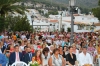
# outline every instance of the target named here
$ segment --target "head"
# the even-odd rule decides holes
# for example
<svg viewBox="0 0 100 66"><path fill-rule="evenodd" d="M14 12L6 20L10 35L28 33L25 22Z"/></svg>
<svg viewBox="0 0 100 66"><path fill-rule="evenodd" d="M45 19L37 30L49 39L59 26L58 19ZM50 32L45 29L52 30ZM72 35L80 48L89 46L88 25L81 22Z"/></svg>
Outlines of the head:
<svg viewBox="0 0 100 66"><path fill-rule="evenodd" d="M6 50L6 54L5 52L6 57L8 57L9 59L10 55L10 52Z"/></svg>
<svg viewBox="0 0 100 66"><path fill-rule="evenodd" d="M66 46L64 46L63 49L64 51L68 51L68 47Z"/></svg>
<svg viewBox="0 0 100 66"><path fill-rule="evenodd" d="M27 47L26 51L29 52L31 52L31 47Z"/></svg>
<svg viewBox="0 0 100 66"><path fill-rule="evenodd" d="M56 48L53 50L53 54L58 55L59 54L59 50L60 49Z"/></svg>
<svg viewBox="0 0 100 66"><path fill-rule="evenodd" d="M24 49L25 52L27 50L27 46L25 46Z"/></svg>
<svg viewBox="0 0 100 66"><path fill-rule="evenodd" d="M52 51L54 50L54 46L52 44L50 47L51 52Z"/></svg>
<svg viewBox="0 0 100 66"><path fill-rule="evenodd" d="M15 52L19 52L19 46L17 44L15 47L14 45L15 51Z"/></svg>
<svg viewBox="0 0 100 66"><path fill-rule="evenodd" d="M36 58L37 57L41 57L41 51L40 50L36 50L35 53Z"/></svg>
<svg viewBox="0 0 100 66"><path fill-rule="evenodd" d="M46 46L45 44L42 44L42 45L43 50Z"/></svg>
<svg viewBox="0 0 100 66"><path fill-rule="evenodd" d="M87 51L87 47L84 46L82 49L83 53L85 53L85 55Z"/></svg>
<svg viewBox="0 0 100 66"><path fill-rule="evenodd" d="M73 48L74 47L70 46L69 46L68 50L69 48L69 53L72 53L73 52Z"/></svg>
<svg viewBox="0 0 100 66"><path fill-rule="evenodd" d="M45 56L48 56L49 48L45 47L42 52Z"/></svg>
<svg viewBox="0 0 100 66"><path fill-rule="evenodd" d="M72 46L74 51L75 49L76 51L76 45L74 44Z"/></svg>
<svg viewBox="0 0 100 66"><path fill-rule="evenodd" d="M59 46L59 51L62 51L63 50L62 46Z"/></svg>

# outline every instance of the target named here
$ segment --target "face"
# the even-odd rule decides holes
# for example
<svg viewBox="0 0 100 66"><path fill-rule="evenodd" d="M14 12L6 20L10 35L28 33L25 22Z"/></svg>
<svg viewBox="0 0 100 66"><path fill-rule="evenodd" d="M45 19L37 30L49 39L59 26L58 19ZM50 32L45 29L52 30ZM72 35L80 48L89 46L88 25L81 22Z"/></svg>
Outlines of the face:
<svg viewBox="0 0 100 66"><path fill-rule="evenodd" d="M70 48L69 51L70 52L72 53L73 52L73 48Z"/></svg>
<svg viewBox="0 0 100 66"><path fill-rule="evenodd" d="M19 52L19 47L15 47L15 51L18 52Z"/></svg>
<svg viewBox="0 0 100 66"><path fill-rule="evenodd" d="M87 51L87 49L85 48L83 48L83 53L86 53Z"/></svg>
<svg viewBox="0 0 100 66"><path fill-rule="evenodd" d="M58 49L55 53L57 56L59 54L59 50Z"/></svg>
<svg viewBox="0 0 100 66"><path fill-rule="evenodd" d="M73 46L73 50L76 50L76 46Z"/></svg>
<svg viewBox="0 0 100 66"><path fill-rule="evenodd" d="M67 50L66 46L65 48L64 46L64 50Z"/></svg>
<svg viewBox="0 0 100 66"><path fill-rule="evenodd" d="M48 56L48 52L45 52L45 56Z"/></svg>
<svg viewBox="0 0 100 66"><path fill-rule="evenodd" d="M6 56L9 57L10 56L10 52L6 52Z"/></svg>
<svg viewBox="0 0 100 66"><path fill-rule="evenodd" d="M62 47L60 47L59 50L62 50Z"/></svg>
<svg viewBox="0 0 100 66"><path fill-rule="evenodd" d="M53 52L54 48L53 45L52 47L51 45L50 50L52 50Z"/></svg>
<svg viewBox="0 0 100 66"><path fill-rule="evenodd" d="M37 56L40 56L41 53L38 49Z"/></svg>
<svg viewBox="0 0 100 66"><path fill-rule="evenodd" d="M31 48L27 48L27 52L31 52Z"/></svg>

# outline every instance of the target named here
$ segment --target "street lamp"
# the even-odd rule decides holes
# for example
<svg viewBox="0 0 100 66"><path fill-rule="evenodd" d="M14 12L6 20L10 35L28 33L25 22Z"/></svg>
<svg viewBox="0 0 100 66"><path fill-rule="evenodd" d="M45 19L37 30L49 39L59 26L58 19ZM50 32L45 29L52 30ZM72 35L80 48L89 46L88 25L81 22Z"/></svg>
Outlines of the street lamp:
<svg viewBox="0 0 100 66"><path fill-rule="evenodd" d="M73 44L74 40L74 34L73 36L74 30L74 16L73 16L75 4L76 0L70 0L69 5L70 3L70 7L71 17L71 33L70 40L70 44Z"/></svg>
<svg viewBox="0 0 100 66"><path fill-rule="evenodd" d="M93 32L95 27L97 26L94 25L94 21L92 25L91 24L92 32Z"/></svg>
<svg viewBox="0 0 100 66"><path fill-rule="evenodd" d="M32 22L32 31L33 33L33 28L34 16L33 15L31 16Z"/></svg>

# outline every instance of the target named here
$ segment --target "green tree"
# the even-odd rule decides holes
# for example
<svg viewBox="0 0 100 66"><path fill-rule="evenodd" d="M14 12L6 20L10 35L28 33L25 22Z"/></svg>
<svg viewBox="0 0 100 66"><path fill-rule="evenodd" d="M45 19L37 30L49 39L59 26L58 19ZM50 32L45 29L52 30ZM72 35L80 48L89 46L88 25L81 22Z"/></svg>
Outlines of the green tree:
<svg viewBox="0 0 100 66"><path fill-rule="evenodd" d="M15 31L31 31L31 27L29 21L27 20L27 16L23 17L18 18L17 22L11 27L13 27L12 30ZM19 16L18 15L18 17L19 17Z"/></svg>
<svg viewBox="0 0 100 66"><path fill-rule="evenodd" d="M0 16L0 31L1 33L4 29L4 27L5 21L4 23L4 18Z"/></svg>
<svg viewBox="0 0 100 66"><path fill-rule="evenodd" d="M16 12L21 14L25 14L24 13L25 8L21 6L17 5L13 5L13 4L21 1L22 0L0 0L0 15L5 17L9 12L13 13Z"/></svg>
<svg viewBox="0 0 100 66"><path fill-rule="evenodd" d="M100 0L98 2L98 4L99 6L95 8L92 9L94 16L98 18L100 21Z"/></svg>

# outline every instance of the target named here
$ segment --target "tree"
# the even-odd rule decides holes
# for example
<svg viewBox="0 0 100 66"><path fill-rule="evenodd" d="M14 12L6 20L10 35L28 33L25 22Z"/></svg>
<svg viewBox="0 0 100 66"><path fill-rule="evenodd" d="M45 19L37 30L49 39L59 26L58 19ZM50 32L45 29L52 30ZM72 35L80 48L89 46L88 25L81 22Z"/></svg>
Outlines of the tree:
<svg viewBox="0 0 100 66"><path fill-rule="evenodd" d="M14 22L16 23L12 26L12 30L15 31L31 31L31 27L29 21L27 20L27 16L23 17L19 17L20 16L18 16L17 20L18 18L17 22Z"/></svg>
<svg viewBox="0 0 100 66"><path fill-rule="evenodd" d="M25 14L24 13L25 8L21 6L17 5L13 5L13 4L21 1L22 0L0 0L0 15L4 17L10 12L12 13L16 12L21 14Z"/></svg>
<svg viewBox="0 0 100 66"><path fill-rule="evenodd" d="M0 16L0 31L1 33L4 29L4 27L5 21L4 23L4 18Z"/></svg>
<svg viewBox="0 0 100 66"><path fill-rule="evenodd" d="M99 7L93 8L92 11L95 17L97 17L100 21L100 0L99 1L98 3Z"/></svg>

